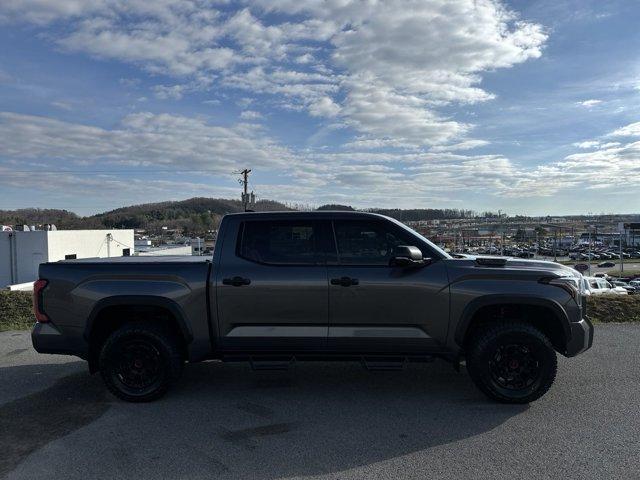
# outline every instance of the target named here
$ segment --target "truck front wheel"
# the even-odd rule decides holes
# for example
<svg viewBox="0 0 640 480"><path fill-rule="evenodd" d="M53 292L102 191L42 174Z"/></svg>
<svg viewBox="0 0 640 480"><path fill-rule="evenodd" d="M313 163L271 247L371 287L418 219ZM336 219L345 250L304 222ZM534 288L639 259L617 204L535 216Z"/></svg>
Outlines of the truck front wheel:
<svg viewBox="0 0 640 480"><path fill-rule="evenodd" d="M475 385L489 397L500 402L522 404L531 402L539 398L547 392L555 380L557 365L556 353L548 338L531 324L515 321L511 322L505 321L480 330L470 341L466 354L467 369Z"/></svg>
<svg viewBox="0 0 640 480"><path fill-rule="evenodd" d="M114 332L107 338L101 349L99 359L100 372L107 387L114 395L126 401L135 402L146 402L154 400L165 394L171 383L179 377L184 363L176 341L170 334L160 327L142 322L137 322L125 325Z"/></svg>

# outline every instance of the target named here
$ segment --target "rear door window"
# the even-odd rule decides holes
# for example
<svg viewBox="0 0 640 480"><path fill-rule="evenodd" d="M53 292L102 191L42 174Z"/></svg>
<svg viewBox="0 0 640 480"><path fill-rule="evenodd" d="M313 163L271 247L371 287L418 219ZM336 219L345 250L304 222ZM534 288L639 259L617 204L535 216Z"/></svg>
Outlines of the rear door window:
<svg viewBox="0 0 640 480"><path fill-rule="evenodd" d="M316 221L275 221L247 221L243 223L242 229L237 248L237 252L240 257L257 263L279 265L315 265L321 263L318 246L319 238L319 229Z"/></svg>

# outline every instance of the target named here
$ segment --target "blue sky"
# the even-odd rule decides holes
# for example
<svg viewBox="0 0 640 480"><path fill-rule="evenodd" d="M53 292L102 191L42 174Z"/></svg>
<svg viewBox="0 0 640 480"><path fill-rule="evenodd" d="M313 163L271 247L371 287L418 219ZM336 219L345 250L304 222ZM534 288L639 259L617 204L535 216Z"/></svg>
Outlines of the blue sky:
<svg viewBox="0 0 640 480"><path fill-rule="evenodd" d="M301 204L346 203L359 207L462 208L529 214L640 213L640 28L640 2L434 0L430 1L264 0L232 2L209 0L146 1L140 0L13 0L0 3L0 208L51 207L89 214L131 204L199 196L239 197L236 170L252 167L251 187L259 197Z"/></svg>

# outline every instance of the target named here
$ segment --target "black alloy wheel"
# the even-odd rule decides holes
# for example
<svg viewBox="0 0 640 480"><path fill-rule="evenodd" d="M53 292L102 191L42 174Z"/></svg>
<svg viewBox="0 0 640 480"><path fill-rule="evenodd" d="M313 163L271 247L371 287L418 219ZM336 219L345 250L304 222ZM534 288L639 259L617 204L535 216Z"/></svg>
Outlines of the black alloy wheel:
<svg viewBox="0 0 640 480"><path fill-rule="evenodd" d="M517 403L522 404L532 402L545 394L554 382L557 370L557 360L556 353L550 341L541 331L531 324L520 321L502 321L486 327L474 335L468 343L466 354L467 369L473 381L481 391L494 400L505 403Z"/></svg>
<svg viewBox="0 0 640 480"><path fill-rule="evenodd" d="M124 400L132 402L146 402L154 400L165 394L171 383L179 377L183 367L183 359L175 338L165 330L151 323L139 322L134 322L125 325L114 332L108 337L101 349L99 361L101 375L106 385L113 394Z"/></svg>

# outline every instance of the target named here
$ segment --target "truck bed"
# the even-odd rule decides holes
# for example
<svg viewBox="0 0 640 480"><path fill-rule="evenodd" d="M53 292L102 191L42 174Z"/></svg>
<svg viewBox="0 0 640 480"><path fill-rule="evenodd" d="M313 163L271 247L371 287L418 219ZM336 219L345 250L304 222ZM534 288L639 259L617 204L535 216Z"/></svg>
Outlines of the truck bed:
<svg viewBox="0 0 640 480"><path fill-rule="evenodd" d="M95 258L74 259L58 261L54 263L71 263L94 264L114 263L137 264L146 264L151 263L155 264L160 263L204 263L211 259L211 256L176 256L131 256L127 257Z"/></svg>
<svg viewBox="0 0 640 480"><path fill-rule="evenodd" d="M111 316L107 322L116 322L127 320L116 310L124 306L130 309L142 305L170 312L180 324L189 343L189 358L193 360L207 356L211 349L207 307L209 291L208 286L211 264L211 256L147 256L141 257L123 257L76 259L40 264L39 277L47 281L46 296L42 303L52 322L40 325L39 329L46 329L45 342L40 346L42 352L59 350L58 343L65 343L67 352L88 359L91 327L97 316L97 312L107 312Z"/></svg>

